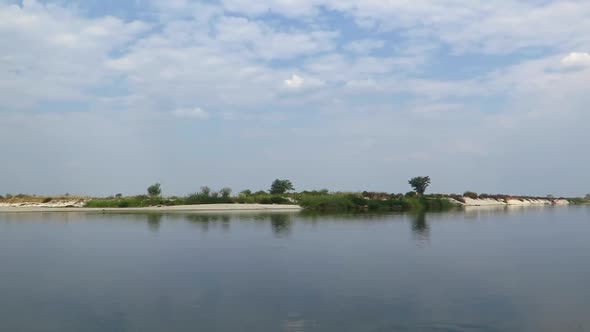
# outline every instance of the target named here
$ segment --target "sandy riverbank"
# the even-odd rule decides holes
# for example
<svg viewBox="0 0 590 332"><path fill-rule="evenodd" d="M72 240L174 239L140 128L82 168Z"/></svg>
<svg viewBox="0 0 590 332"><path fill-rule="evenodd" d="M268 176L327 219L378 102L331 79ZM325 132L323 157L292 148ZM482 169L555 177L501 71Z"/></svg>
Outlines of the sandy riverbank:
<svg viewBox="0 0 590 332"><path fill-rule="evenodd" d="M280 212L282 211L289 212L301 211L302 207L296 205L244 204L206 204L201 205L188 205L168 206L133 208L95 208L73 207L67 207L27 206L0 206L0 212L232 212L255 211Z"/></svg>
<svg viewBox="0 0 590 332"><path fill-rule="evenodd" d="M467 197L463 197L464 202L460 202L453 199L452 201L463 206L470 207L500 206L534 206L557 205L566 205L570 204L568 200L562 199L536 199L514 198L505 200L501 199L486 198L482 199L483 198L474 199Z"/></svg>

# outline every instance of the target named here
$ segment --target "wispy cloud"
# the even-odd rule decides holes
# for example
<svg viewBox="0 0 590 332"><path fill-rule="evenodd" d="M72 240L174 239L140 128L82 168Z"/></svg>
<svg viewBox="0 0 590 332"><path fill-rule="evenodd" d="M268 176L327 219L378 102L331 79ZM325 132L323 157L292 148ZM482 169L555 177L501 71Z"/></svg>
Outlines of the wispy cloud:
<svg viewBox="0 0 590 332"><path fill-rule="evenodd" d="M561 63L564 67L569 68L579 68L590 67L590 53L577 52L573 52L565 56L561 61Z"/></svg>
<svg viewBox="0 0 590 332"><path fill-rule="evenodd" d="M286 86L290 88L294 88L294 89L302 87L305 81L304 78L296 74L293 74L290 79L288 79L284 81Z"/></svg>
<svg viewBox="0 0 590 332"><path fill-rule="evenodd" d="M174 111L174 115L177 117L182 118L189 118L203 120L209 119L210 116L209 113L200 108L185 108L181 109L178 109Z"/></svg>
<svg viewBox="0 0 590 332"><path fill-rule="evenodd" d="M245 179L228 174L228 181L247 186L266 180L260 169L276 170L309 180L302 164L313 157L319 174L347 188L365 186L375 179L375 186L393 184L391 164L384 162L383 153L401 156L384 158L390 162L405 161L397 172L405 174L431 167L446 171L450 154L454 164L471 165L474 157L483 158L478 173L465 166L460 175L447 171L460 188L470 178L497 171L494 166L510 163L517 155L523 166L550 155L541 144L533 149L513 148L515 140L548 141L568 151L572 133L580 143L590 139L582 120L587 118L590 46L590 2L573 0L523 1L420 0L414 1L321 0L283 1L222 0L218 2L152 0L135 3L136 11L123 16L120 2L105 2L97 12L87 1L29 1L0 3L0 112L10 115L0 117L0 140L9 140L19 127L26 127L30 139L19 143L22 150L45 153L35 142L46 141L50 135L40 119L50 119L51 134L66 132L62 150L79 149L72 138L77 135L92 135L87 141L108 160L120 157L111 151L117 140L103 141L97 131L70 132L68 128L96 122L116 136L140 142L130 146L145 158L166 158L168 146L180 146L216 160L239 152L252 170ZM204 174L217 172L217 163L206 164L189 155L184 165L200 165ZM578 162L565 172L586 174L579 165L587 164L589 156L563 154ZM166 135L180 119L199 130ZM225 143L215 149L191 144L205 136ZM482 178L482 190L495 191L495 187L512 185ZM373 177L350 178L369 163L374 166ZM8 167L0 165L0 183L10 180L15 192L18 182L6 178ZM163 136L144 146L146 132L161 132ZM245 139L232 140L246 129L250 134ZM179 170L171 173L182 177L193 172ZM14 163L28 163L13 152ZM421 152L428 154L428 163L422 163ZM233 121L202 121L215 118ZM554 183L556 190L569 189ZM162 169L174 167L162 162Z"/></svg>

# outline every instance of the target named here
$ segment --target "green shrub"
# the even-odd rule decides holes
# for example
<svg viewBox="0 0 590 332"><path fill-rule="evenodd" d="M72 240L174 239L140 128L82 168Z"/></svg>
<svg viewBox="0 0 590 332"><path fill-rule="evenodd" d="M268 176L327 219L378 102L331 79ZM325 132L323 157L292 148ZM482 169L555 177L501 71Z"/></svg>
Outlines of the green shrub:
<svg viewBox="0 0 590 332"><path fill-rule="evenodd" d="M156 197L161 195L161 184L159 183L155 183L147 188L148 195L152 197Z"/></svg>
<svg viewBox="0 0 590 332"><path fill-rule="evenodd" d="M425 198L421 200L421 204L427 212L428 211L442 211L451 209L455 207L456 207L456 205L452 203L452 202L445 198Z"/></svg>
<svg viewBox="0 0 590 332"><path fill-rule="evenodd" d="M464 196L457 194L453 194L449 195L449 198L451 198L460 202L464 203L466 202L464 198Z"/></svg>
<svg viewBox="0 0 590 332"><path fill-rule="evenodd" d="M469 191L467 191L462 195L465 197L467 197L473 199L477 199L478 197L477 193Z"/></svg>
<svg viewBox="0 0 590 332"><path fill-rule="evenodd" d="M359 210L359 205L354 203L353 200L362 200L359 202L364 202L364 199L360 197L356 197L350 194L334 194L328 195L304 194L299 196L299 204L307 210L321 212L349 212Z"/></svg>

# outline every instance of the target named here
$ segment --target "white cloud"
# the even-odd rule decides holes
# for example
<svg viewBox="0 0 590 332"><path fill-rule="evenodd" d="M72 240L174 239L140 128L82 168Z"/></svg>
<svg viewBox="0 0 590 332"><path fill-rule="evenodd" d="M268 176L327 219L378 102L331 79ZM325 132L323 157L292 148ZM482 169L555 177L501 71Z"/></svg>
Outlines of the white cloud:
<svg viewBox="0 0 590 332"><path fill-rule="evenodd" d="M196 119L205 120L209 118L209 113L200 108L196 107L198 108L188 108L178 109L174 111L174 115L177 117L182 118L191 118Z"/></svg>
<svg viewBox="0 0 590 332"><path fill-rule="evenodd" d="M239 51L245 56L251 56L267 60L276 59L288 59L297 57L303 55L312 54L333 49L335 45L334 39L338 36L337 32L320 30L283 30L275 28L261 21L256 21L241 17L230 17L224 16L219 19L215 26L216 40L233 51Z"/></svg>
<svg viewBox="0 0 590 332"><path fill-rule="evenodd" d="M344 46L344 49L351 52L359 54L365 54L370 53L375 50L383 48L385 46L385 42L383 40L367 39L362 40L357 40L349 43Z"/></svg>
<svg viewBox="0 0 590 332"><path fill-rule="evenodd" d="M416 150L431 154L432 168L444 170L444 162L472 165L469 153L495 150L508 154L513 142L532 141L524 133L546 142L545 134L550 132L552 142L568 142L566 136L573 131L579 138L570 142L585 142L588 138L580 119L587 119L589 70L560 70L588 66L589 53L570 53L590 45L589 1L443 0L388 1L382 0L224 0L226 12L221 4L206 4L185 0L150 0L155 5L148 18L157 28L143 22L128 22L115 16L88 17L73 6L27 0L23 7L0 5L0 110L19 108L49 113L50 117L0 117L0 135L6 139L17 134L15 129L26 125L32 144L23 146L35 150L36 142L60 132L62 101L83 106L68 116L76 118L68 127L82 128L100 118L109 124L103 132L118 132L121 137L136 137L144 156L165 159L168 147L184 144L175 137L156 137L170 143L156 153L149 153L154 144L143 144L146 127L133 132L128 126L138 119L147 127L173 131L174 117L204 120L213 117L234 120L239 128L252 128L253 132L286 137L280 143L292 147L287 158L300 159L314 157L329 170L343 163L349 172L362 162L380 160L384 149L419 160ZM325 11L363 24L360 33L376 39L350 40L349 27L327 19ZM286 130L302 116L314 118L299 129L299 137ZM195 103L226 112L211 114L200 108L181 108ZM488 64L482 53L511 55ZM458 51L468 59L477 55L479 61L448 61ZM79 131L69 133L66 141L79 142L72 138L100 133ZM465 138L477 137L478 147L459 144ZM377 184L390 173L390 169L374 173ZM254 157L249 155L254 175L261 173ZM295 161L286 172L296 174L301 168ZM11 158L16 169L20 156L16 147ZM104 140L96 139L88 143L107 149ZM430 135L415 138L415 128L421 128ZM339 184L338 174L327 172L317 174L334 177L334 183ZM314 135L325 138L314 142L300 138ZM259 150L274 151L270 140ZM225 132L227 122L211 124ZM497 163L515 164L500 155ZM415 162L416 171L431 164ZM360 185L371 185L366 178L359 178ZM47 118L52 119L50 128L43 129ZM85 117L86 108L91 109L92 117ZM277 15L289 16L289 20L276 19ZM63 150L80 148L72 143ZM412 144L400 144L412 136ZM216 155L212 149L200 155ZM552 132L553 123L562 125ZM467 178L463 173L454 180ZM84 179L84 169L77 176Z"/></svg>
<svg viewBox="0 0 590 332"><path fill-rule="evenodd" d="M150 25L140 22L127 22L113 17L85 18L72 10L53 5L44 5L36 1L27 0L22 7L0 5L0 74L0 86L5 93L2 96L3 106L15 109L32 107L43 101L87 101L94 97L87 90L99 87L108 82L109 75L100 64L108 59L110 53L129 42L148 29Z"/></svg>
<svg viewBox="0 0 590 332"><path fill-rule="evenodd" d="M224 7L229 10L248 14L249 15L262 15L270 12L280 14L291 17L311 16L317 14L317 6L321 1L309 0L270 0L262 1L240 0L222 0Z"/></svg>
<svg viewBox="0 0 590 332"><path fill-rule="evenodd" d="M352 17L363 30L393 31L404 34L427 36L434 41L446 43L459 52L480 52L505 54L518 50L536 47L544 47L558 49L587 46L590 41L590 19L590 2L574 0L546 1L530 1L498 0L493 2L482 0L418 0L412 1L378 0L271 0L254 2L247 0L224 0L223 4L227 9L253 15L263 15L270 12L276 14L308 20L318 14L321 7Z"/></svg>
<svg viewBox="0 0 590 332"><path fill-rule="evenodd" d="M570 68L577 68L586 67L590 66L590 53L586 53L574 52L569 54L561 60L561 64L563 67Z"/></svg>
<svg viewBox="0 0 590 332"><path fill-rule="evenodd" d="M296 74L293 74L291 78L284 81L285 85L289 88L297 89L298 88L302 87L304 83L304 78Z"/></svg>

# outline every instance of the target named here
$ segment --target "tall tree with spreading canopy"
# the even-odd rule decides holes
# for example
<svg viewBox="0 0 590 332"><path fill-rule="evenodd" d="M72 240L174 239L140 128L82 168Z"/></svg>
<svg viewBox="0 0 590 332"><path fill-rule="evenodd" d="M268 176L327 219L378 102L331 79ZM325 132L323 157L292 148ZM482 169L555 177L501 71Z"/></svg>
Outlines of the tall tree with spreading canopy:
<svg viewBox="0 0 590 332"><path fill-rule="evenodd" d="M148 195L152 197L156 197L161 195L161 187L160 183L155 183L147 188Z"/></svg>
<svg viewBox="0 0 590 332"><path fill-rule="evenodd" d="M291 181L289 180L283 180L278 179L274 180L271 186L270 191L271 194L283 194L287 192L288 191L295 190Z"/></svg>
<svg viewBox="0 0 590 332"><path fill-rule="evenodd" d="M409 180L408 182L412 187L417 194L421 196L422 196L431 182L431 180L429 176L418 176L420 177L415 177Z"/></svg>

